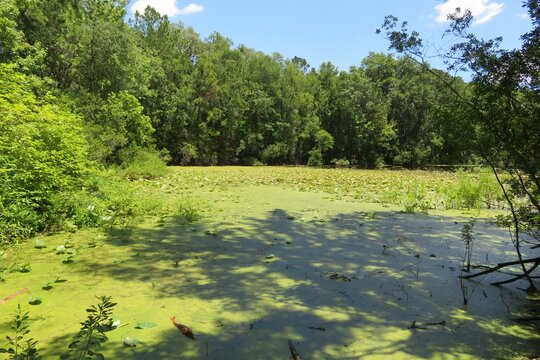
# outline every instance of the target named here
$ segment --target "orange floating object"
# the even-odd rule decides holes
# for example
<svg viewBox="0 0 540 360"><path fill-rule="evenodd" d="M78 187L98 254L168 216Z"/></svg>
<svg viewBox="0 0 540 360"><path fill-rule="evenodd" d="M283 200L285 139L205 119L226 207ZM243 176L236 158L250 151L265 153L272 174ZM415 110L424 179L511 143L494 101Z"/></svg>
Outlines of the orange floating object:
<svg viewBox="0 0 540 360"><path fill-rule="evenodd" d="M175 327L182 332L183 335L191 339L195 340L195 337L191 329L188 327L184 325L177 322L176 317L177 316L171 316L170 319Z"/></svg>

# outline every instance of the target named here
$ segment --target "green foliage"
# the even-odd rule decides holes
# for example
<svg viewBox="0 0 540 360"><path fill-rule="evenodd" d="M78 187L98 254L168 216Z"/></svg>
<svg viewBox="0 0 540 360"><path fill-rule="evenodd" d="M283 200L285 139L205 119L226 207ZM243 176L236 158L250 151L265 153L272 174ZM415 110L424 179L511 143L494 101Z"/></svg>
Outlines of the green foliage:
<svg viewBox="0 0 540 360"><path fill-rule="evenodd" d="M430 208L432 208L432 203L427 193L427 189L419 183L413 182L411 186L407 190L405 198L403 202L405 212L412 213L419 211L423 213L427 213Z"/></svg>
<svg viewBox="0 0 540 360"><path fill-rule="evenodd" d="M190 223L198 221L202 217L200 211L200 207L192 200L182 200L178 205L175 215L180 221Z"/></svg>
<svg viewBox="0 0 540 360"><path fill-rule="evenodd" d="M145 150L137 150L122 163L120 170L120 174L130 180L137 180L144 179L149 180L158 179L167 176L170 172L164 160L168 158L167 154L161 154L156 151L149 149Z"/></svg>
<svg viewBox="0 0 540 360"><path fill-rule="evenodd" d="M27 339L26 338L30 331L29 328L29 311L22 308L19 303L16 311L13 315L13 319L11 324L11 328L14 332L13 336L6 335L6 339L8 340L8 348L0 348L0 353L8 353L8 359L19 360L36 360L41 359L38 350L36 346L38 341L31 338Z"/></svg>
<svg viewBox="0 0 540 360"><path fill-rule="evenodd" d="M58 225L55 216L62 211L54 204L58 195L74 191L80 187L80 179L86 172L87 163L86 158L86 143L82 135L80 119L57 104L56 99L46 91L44 83L38 79L15 72L12 66L0 64L0 242L10 242L37 232L53 228Z"/></svg>
<svg viewBox="0 0 540 360"><path fill-rule="evenodd" d="M17 29L17 24L15 20L18 13L18 9L14 0L5 0L0 3L0 61L5 61L11 58L23 42L23 33Z"/></svg>
<svg viewBox="0 0 540 360"><path fill-rule="evenodd" d="M143 108L135 97L126 92L110 93L106 102L94 96L87 98L82 108L87 123L88 139L92 151L89 158L107 164L120 164L126 161L133 161L133 155L138 155L139 150L149 148L152 142L151 136L154 131L149 117L143 114Z"/></svg>
<svg viewBox="0 0 540 360"><path fill-rule="evenodd" d="M315 142L316 144L315 148L310 151L307 165L309 166L316 167L324 165L323 153L325 153L333 147L334 141L333 137L327 131L323 130L319 130L315 136Z"/></svg>
<svg viewBox="0 0 540 360"><path fill-rule="evenodd" d="M444 191L446 195L446 208L451 209L460 209L464 208L471 209L478 209L485 206L489 208L497 206L503 196L496 180L492 173L486 168L476 172L467 172L459 169L456 174L458 180L449 186L445 187Z"/></svg>
<svg viewBox="0 0 540 360"><path fill-rule="evenodd" d="M309 152L309 156L307 165L313 167L319 167L323 165L323 157L320 149L314 149Z"/></svg>
<svg viewBox="0 0 540 360"><path fill-rule="evenodd" d="M88 316L86 320L81 323L81 329L74 339L69 345L69 350L60 357L63 359L105 359L99 351L102 344L108 340L106 333L107 327L105 324L111 323L112 312L116 304L111 301L111 297L102 296L98 297L99 303L86 309Z"/></svg>
<svg viewBox="0 0 540 360"><path fill-rule="evenodd" d="M349 160L345 159L335 159L331 162L338 168L346 168L350 166L350 164Z"/></svg>
<svg viewBox="0 0 540 360"><path fill-rule="evenodd" d="M94 173L88 176L85 189L60 200L67 212L66 222L70 223L79 228L104 226L109 227L116 225L123 226L129 226L139 219L145 216L158 216L166 209L166 202L163 194L152 191L152 187L148 188L143 193L140 189L144 187L145 183L126 181L126 175L133 174L141 175L150 170L145 167L135 173L125 169L113 169Z"/></svg>
<svg viewBox="0 0 540 360"><path fill-rule="evenodd" d="M466 137L455 135L468 129L466 120L460 122L449 94L440 82L426 77L418 65L406 58L396 59L389 55L371 53L360 65L341 72L331 63L322 64L319 69L313 68L302 58L285 59L279 53L270 56L242 46L233 47L233 41L215 32L204 40L190 28L172 22L150 7L126 24L127 1L62 2L39 0L28 2L9 0L2 7L6 31L0 31L0 38L18 48L26 44L37 53L43 48L42 68L34 67L33 73L53 79L84 119L91 159L107 165L121 164L141 149L164 149L171 155L170 164L204 165L252 164L255 160L269 164L307 164L317 166L329 163L331 159L347 159L351 164L371 168L391 164L411 166L440 162L457 162L467 160ZM453 82L467 87L459 78L447 78ZM31 56L25 55L16 58L28 60Z"/></svg>
<svg viewBox="0 0 540 360"><path fill-rule="evenodd" d="M457 171L457 182L447 188L447 198L446 203L447 208L455 209L466 208L473 209L481 207L481 197L479 184L476 178L471 174L461 170Z"/></svg>

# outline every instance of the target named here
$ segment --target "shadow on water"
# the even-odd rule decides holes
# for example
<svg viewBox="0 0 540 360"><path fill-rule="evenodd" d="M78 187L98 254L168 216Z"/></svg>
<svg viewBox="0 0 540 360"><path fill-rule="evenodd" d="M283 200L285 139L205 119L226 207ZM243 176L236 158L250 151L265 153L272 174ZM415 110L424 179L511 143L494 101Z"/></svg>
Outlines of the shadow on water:
<svg viewBox="0 0 540 360"><path fill-rule="evenodd" d="M509 359L517 353L532 354L540 352L540 344L527 329L519 327L510 318L526 301L522 292L510 287L500 288L469 281L466 285L472 295L467 308L463 307L459 278L463 247L458 235L462 224L443 216L412 215L389 211L372 214L360 212L340 213L325 217L310 213L290 213L282 209L274 209L263 214L238 219L234 222L183 224L171 222L161 227L136 229L132 232L113 230L106 241L124 255L120 262L91 256L77 262L77 271L113 278L122 282L137 282L141 284L141 295L161 308L152 310L164 316L155 340L145 342L144 336L153 330L137 333L143 343L140 347L108 349L109 358L152 359L284 359L289 357L288 340L292 341L304 359L413 358L462 358ZM478 224L474 262L484 262L489 253L491 263L511 258L512 253L501 240L502 231L484 221ZM186 339L172 325L168 318L174 314L196 332L197 341ZM70 336L52 340L52 352L66 346Z"/></svg>

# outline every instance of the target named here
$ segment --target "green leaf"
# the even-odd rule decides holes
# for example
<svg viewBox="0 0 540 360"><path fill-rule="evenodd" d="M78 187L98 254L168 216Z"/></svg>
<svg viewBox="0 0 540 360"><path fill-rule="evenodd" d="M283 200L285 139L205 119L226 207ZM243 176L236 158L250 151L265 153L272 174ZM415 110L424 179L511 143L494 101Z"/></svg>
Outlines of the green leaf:
<svg viewBox="0 0 540 360"><path fill-rule="evenodd" d="M43 290L49 290L53 288L53 286L51 282L47 282L43 284L42 287Z"/></svg>
<svg viewBox="0 0 540 360"><path fill-rule="evenodd" d="M135 325L136 330L137 329L147 329L152 328L157 326L157 324L150 322L140 322Z"/></svg>
<svg viewBox="0 0 540 360"><path fill-rule="evenodd" d="M38 305L42 303L42 299L39 297L30 297L29 302L29 304L34 305Z"/></svg>

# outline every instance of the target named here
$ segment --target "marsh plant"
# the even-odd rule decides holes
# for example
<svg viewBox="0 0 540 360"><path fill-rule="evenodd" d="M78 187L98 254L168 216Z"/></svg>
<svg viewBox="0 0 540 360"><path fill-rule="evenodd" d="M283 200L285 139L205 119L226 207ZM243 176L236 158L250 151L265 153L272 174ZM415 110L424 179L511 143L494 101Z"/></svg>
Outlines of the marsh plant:
<svg viewBox="0 0 540 360"><path fill-rule="evenodd" d="M194 201L190 200L182 200L178 205L176 212L176 216L180 221L188 223L192 223L198 221L201 217L200 211L198 206L196 205Z"/></svg>
<svg viewBox="0 0 540 360"><path fill-rule="evenodd" d="M8 341L8 348L0 348L0 353L4 353L8 354L8 359L21 360L28 360L41 359L36 346L38 341L31 338L26 338L30 331L29 328L29 311L25 309L19 304L16 311L13 315L13 319L11 324L11 328L14 333L12 336L7 335L6 338Z"/></svg>
<svg viewBox="0 0 540 360"><path fill-rule="evenodd" d="M112 312L117 303L113 303L111 297L103 296L98 298L99 303L86 309L88 316L86 320L81 323L81 329L74 339L69 345L69 349L66 353L62 354L61 359L104 359L104 357L99 351L102 343L106 342L108 339L105 333L111 327L106 325L112 323Z"/></svg>
<svg viewBox="0 0 540 360"><path fill-rule="evenodd" d="M409 213L413 213L419 211L422 213L427 213L430 208L432 208L431 200L429 198L427 191L425 187L418 183L414 183L407 191L405 199L403 202L405 212Z"/></svg>
<svg viewBox="0 0 540 360"><path fill-rule="evenodd" d="M501 191L493 174L487 169L481 169L474 172L468 172L461 170L456 171L456 181L448 186L443 190L446 196L446 209L478 209L483 207L490 208L498 207L501 201L502 195Z"/></svg>
<svg viewBox="0 0 540 360"><path fill-rule="evenodd" d="M472 254L474 238L474 230L475 220L471 219L470 221L463 225L461 232L461 238L465 246L465 253L463 263L463 267L466 268L465 272L470 272Z"/></svg>
<svg viewBox="0 0 540 360"><path fill-rule="evenodd" d="M471 219L470 221L464 224L461 230L461 238L463 242L465 247L465 251L460 272L460 285L462 293L463 300L463 304L466 305L474 292L474 287L471 292L470 289L465 283L466 280L463 275L463 272L470 272L473 247L474 239L474 230L475 220Z"/></svg>

